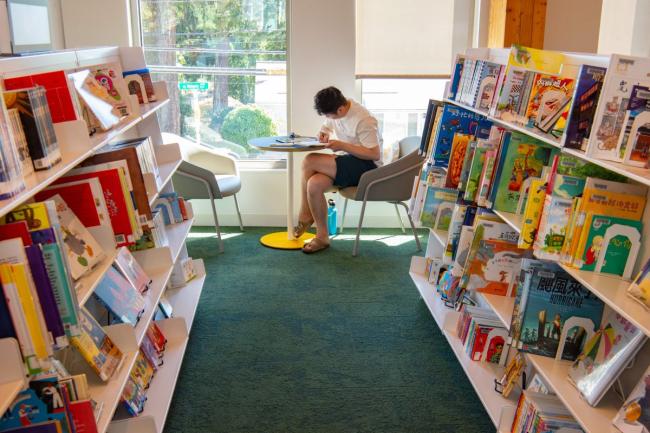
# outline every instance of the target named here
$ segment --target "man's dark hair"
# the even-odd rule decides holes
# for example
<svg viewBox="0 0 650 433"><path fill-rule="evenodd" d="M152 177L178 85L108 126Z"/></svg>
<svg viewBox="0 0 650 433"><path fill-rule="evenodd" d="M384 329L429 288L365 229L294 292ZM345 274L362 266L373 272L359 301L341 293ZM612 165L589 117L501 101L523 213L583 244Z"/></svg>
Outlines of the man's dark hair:
<svg viewBox="0 0 650 433"><path fill-rule="evenodd" d="M336 113L339 108L347 103L347 100L338 88L331 86L318 91L314 98L314 107L319 115L333 114Z"/></svg>

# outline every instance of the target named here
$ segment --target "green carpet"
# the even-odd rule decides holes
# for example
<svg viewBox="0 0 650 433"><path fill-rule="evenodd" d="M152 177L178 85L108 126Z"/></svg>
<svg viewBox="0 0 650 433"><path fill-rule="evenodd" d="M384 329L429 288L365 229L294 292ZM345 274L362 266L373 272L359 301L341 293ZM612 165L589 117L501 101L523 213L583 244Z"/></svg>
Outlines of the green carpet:
<svg viewBox="0 0 650 433"><path fill-rule="evenodd" d="M380 239L362 241L359 258L351 257L352 239L336 239L329 250L310 256L297 251L271 250L259 245L259 236L269 232L269 228L247 228L243 235L233 230L225 241L225 254L219 255L215 238L199 237L188 240L189 255L204 259L208 275L166 425L165 431L191 433L370 432L487 433L495 430L454 355L419 295L408 274L410 259L415 253L415 242L397 230L364 230L364 234ZM202 228L193 230L193 236L210 233L211 229Z"/></svg>

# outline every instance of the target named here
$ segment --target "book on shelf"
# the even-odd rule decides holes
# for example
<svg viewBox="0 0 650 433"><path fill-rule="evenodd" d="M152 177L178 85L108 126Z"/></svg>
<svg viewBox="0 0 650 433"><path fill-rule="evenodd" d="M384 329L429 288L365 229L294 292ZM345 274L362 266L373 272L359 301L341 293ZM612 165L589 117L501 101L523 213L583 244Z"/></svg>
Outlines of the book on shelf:
<svg viewBox="0 0 650 433"><path fill-rule="evenodd" d="M537 235L540 219L543 212L546 194L546 181L542 179L536 179L532 181L528 190L528 196L524 210L520 235L518 242L519 248L532 248Z"/></svg>
<svg viewBox="0 0 650 433"><path fill-rule="evenodd" d="M467 306L463 306L461 314L458 319L456 331L458 337L463 344L466 353L471 360L476 361L483 361L493 363L498 363L502 354L505 343L507 332L496 315L491 310L482 308Z"/></svg>
<svg viewBox="0 0 650 433"><path fill-rule="evenodd" d="M551 132L555 136L561 136L564 128L570 107L570 103L572 99L574 79L543 73L537 73L534 77L531 92L529 98L525 116L527 120L526 126L530 128L534 127L545 133Z"/></svg>
<svg viewBox="0 0 650 433"><path fill-rule="evenodd" d="M476 129L479 121L484 119L484 116L472 112L461 108L446 104L442 113L436 134L432 155L432 160L436 166L444 167L448 166L454 136L456 133L473 134Z"/></svg>
<svg viewBox="0 0 650 433"><path fill-rule="evenodd" d="M107 151L107 152L120 150L128 148L134 148L136 151L140 165L140 168L143 174L149 174L153 175L158 189L162 188L162 178L161 180L155 149L150 137L138 137L140 138L130 139L109 143L103 150Z"/></svg>
<svg viewBox="0 0 650 433"><path fill-rule="evenodd" d="M634 166L641 167L645 167L648 161L648 154L647 145L650 134L650 86L633 86L623 122L623 127L620 133L617 148L619 152L619 157L622 158L624 163Z"/></svg>
<svg viewBox="0 0 650 433"><path fill-rule="evenodd" d="M192 257L186 257L184 258L179 258L175 264L172 273L170 277L170 284L171 288L179 288L184 286L190 281L197 276Z"/></svg>
<svg viewBox="0 0 650 433"><path fill-rule="evenodd" d="M25 89L19 89L3 92L6 109L17 109L19 113L22 127L27 143L31 159L36 170L46 170L60 162L62 158L57 138L53 126L52 120L45 96L45 89L41 86Z"/></svg>
<svg viewBox="0 0 650 433"><path fill-rule="evenodd" d="M442 230L446 230L449 226L452 211L459 193L456 189L427 186L426 195L420 216L420 221L423 227L436 228Z"/></svg>
<svg viewBox="0 0 650 433"><path fill-rule="evenodd" d="M105 87L96 80L90 70L85 69L68 74L71 80L82 105L86 107L88 111L87 120L89 124L93 126L97 125L101 130L106 131L118 124L123 116L120 110L116 106L115 100L108 92Z"/></svg>
<svg viewBox="0 0 650 433"><path fill-rule="evenodd" d="M588 65L581 65L579 70L573 97L573 102L568 119L564 146L568 148L584 151L586 150L596 110L603 84L604 77L607 70L603 67Z"/></svg>
<svg viewBox="0 0 650 433"><path fill-rule="evenodd" d="M647 260L640 270L633 281L627 289L627 294L647 308L650 308L650 260Z"/></svg>
<svg viewBox="0 0 650 433"><path fill-rule="evenodd" d="M99 65L92 68L90 72L94 79L102 86L103 86L110 97L110 101L114 108L122 118L129 116L131 111L128 98L129 92L125 81L122 75L122 70L120 64L116 62L111 64Z"/></svg>
<svg viewBox="0 0 650 433"><path fill-rule="evenodd" d="M132 285L128 279L124 276L114 267L109 267L95 289L94 294L110 311L120 322L129 324L135 326L144 312L146 304L144 299L138 290Z"/></svg>
<svg viewBox="0 0 650 433"><path fill-rule="evenodd" d="M498 82L504 67L503 65L488 61L484 61L484 65L479 78L478 87L478 91L476 95L476 99L473 106L479 110L487 113L491 106L496 94Z"/></svg>
<svg viewBox="0 0 650 433"><path fill-rule="evenodd" d="M127 279L138 292L143 293L147 291L152 281L128 249L123 247L118 250L115 260L115 264L119 270Z"/></svg>
<svg viewBox="0 0 650 433"><path fill-rule="evenodd" d="M34 172L34 166L30 156L28 143L26 138L20 118L20 113L17 108L13 108L7 111L7 113L9 128L13 137L17 156L21 163L23 177L26 177L30 175Z"/></svg>
<svg viewBox="0 0 650 433"><path fill-rule="evenodd" d="M511 433L549 433L553 432L564 433L583 433L584 431L580 425L573 417L571 413L557 396L529 390L524 390L520 396L511 429Z"/></svg>
<svg viewBox="0 0 650 433"><path fill-rule="evenodd" d="M461 54L457 54L454 62L452 78L447 95L448 99L452 100L456 100L465 60L465 56Z"/></svg>
<svg viewBox="0 0 650 433"><path fill-rule="evenodd" d="M569 370L569 378L589 405L596 406L623 370L640 349L646 338L645 334L622 316L609 308L606 315L602 320L602 324L591 338L586 341L579 355Z"/></svg>
<svg viewBox="0 0 650 433"><path fill-rule="evenodd" d="M148 68L142 68L142 69L123 71L123 77L125 78L130 95L136 95L140 104L149 103L157 101L157 96L152 81L150 72Z"/></svg>
<svg viewBox="0 0 650 433"><path fill-rule="evenodd" d="M650 79L646 76L650 68L650 59L616 54L610 56L610 62L604 80L600 98L597 106L586 153L591 157L619 162L623 160L621 156L620 136L625 129L625 121L632 92L635 86L650 86Z"/></svg>
<svg viewBox="0 0 650 433"><path fill-rule="evenodd" d="M14 90L30 88L39 86L45 89L45 95L53 123L59 123L78 120L80 118L77 105L72 95L74 88L69 81L65 71L59 70L42 73L9 78L4 79L4 88L7 90Z"/></svg>
<svg viewBox="0 0 650 433"><path fill-rule="evenodd" d="M650 432L650 366L644 372L636 385L615 417L613 421L614 426L622 433L646 433Z"/></svg>
<svg viewBox="0 0 650 433"><path fill-rule="evenodd" d="M83 306L80 310L80 321L82 329L81 333L70 340L78 351L102 381L106 382L111 378L115 371L119 369L123 361L124 356L122 352L113 342L93 317Z"/></svg>
<svg viewBox="0 0 650 433"><path fill-rule="evenodd" d="M425 156L429 151L429 145L431 141L431 136L435 135L435 131L434 127L439 110L437 109L442 108L442 102L436 100L430 99L428 103L427 111L425 117L425 121L421 137L420 150L420 155Z"/></svg>
<svg viewBox="0 0 650 433"><path fill-rule="evenodd" d="M53 185L46 188L42 191L34 195L35 200L40 201L44 201L49 199L55 195L59 195L70 209L78 218L86 228L97 227L104 225L110 224L109 214L101 185L97 178L86 179Z"/></svg>
<svg viewBox="0 0 650 433"><path fill-rule="evenodd" d="M509 285L516 268L521 259L525 256L526 251L518 248L515 243L486 239L480 241L477 249L472 251L465 266L465 272L468 274L466 290L475 290L479 292L503 296L507 295Z"/></svg>
<svg viewBox="0 0 650 433"><path fill-rule="evenodd" d="M576 359L584 341L602 321L604 303L557 265L549 267L533 269L530 278L525 278L519 308L521 330L519 347L522 351L534 354L570 360Z"/></svg>
<svg viewBox="0 0 650 433"><path fill-rule="evenodd" d="M467 134L456 133L453 137L448 166L445 187L448 188L457 189L460 181L461 174L463 163L465 159L465 155L469 146L470 136Z"/></svg>

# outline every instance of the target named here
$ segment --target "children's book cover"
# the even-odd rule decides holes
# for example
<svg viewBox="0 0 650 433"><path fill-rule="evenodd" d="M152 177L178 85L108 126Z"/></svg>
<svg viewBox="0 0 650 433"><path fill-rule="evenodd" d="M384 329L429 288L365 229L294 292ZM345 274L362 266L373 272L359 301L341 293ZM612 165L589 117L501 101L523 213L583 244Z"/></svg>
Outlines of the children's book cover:
<svg viewBox="0 0 650 433"><path fill-rule="evenodd" d="M576 85L574 91L573 102L567 124L566 132L565 147L585 151L587 146L600 94L602 89L606 68L589 65L581 65Z"/></svg>
<svg viewBox="0 0 650 433"><path fill-rule="evenodd" d="M480 292L504 296L507 294L508 287L517 266L525 253L525 250L520 249L515 245L509 242L489 240L481 240L478 248L473 255L469 257L465 268L469 276L467 290L476 290Z"/></svg>
<svg viewBox="0 0 650 433"><path fill-rule="evenodd" d="M75 433L74 427L70 425L68 417L65 413L54 413L48 410L47 404L39 397L34 389L29 388L20 392L9 406L5 414L0 419L0 430L4 432L12 432L16 433L33 427L36 430L25 430L36 433Z"/></svg>
<svg viewBox="0 0 650 433"><path fill-rule="evenodd" d="M60 195L64 201L85 227L96 227L106 224L110 221L106 204L101 187L101 185L97 179L88 179L80 181L72 182L51 186L33 196L36 201L44 201L56 194Z"/></svg>
<svg viewBox="0 0 650 433"><path fill-rule="evenodd" d="M545 132L553 131L561 135L562 129L561 125L555 126L563 115L565 120L568 115L569 105L572 98L574 80L570 78L565 78L553 75L539 73L534 76L531 92L526 111L527 127L535 127Z"/></svg>
<svg viewBox="0 0 650 433"><path fill-rule="evenodd" d="M122 274L126 277L133 287L135 287L140 293L144 293L149 287L151 280L131 253L127 248L123 247L118 250L115 262Z"/></svg>
<svg viewBox="0 0 650 433"><path fill-rule="evenodd" d="M650 433L650 367L648 367L641 377L639 381L617 414L614 420L614 426L623 433Z"/></svg>
<svg viewBox="0 0 650 433"><path fill-rule="evenodd" d="M578 246L577 253L578 260L573 263L582 270L592 271L623 276L626 270L631 268L636 260L640 246L642 227L642 222L603 215L596 215L589 213L586 218L583 230L583 236Z"/></svg>
<svg viewBox="0 0 650 433"><path fill-rule="evenodd" d="M440 208L443 203L455 203L459 192L455 189L443 188L428 186L426 196L420 217L420 220L423 227L433 228L436 222L439 221L439 212ZM449 215L446 220L450 220L451 215Z"/></svg>
<svg viewBox="0 0 650 433"><path fill-rule="evenodd" d="M503 66L495 63L486 61L482 70L479 80L479 84L477 98L475 104L475 108L485 112L489 111L495 96L497 83Z"/></svg>
<svg viewBox="0 0 650 433"><path fill-rule="evenodd" d="M586 181L586 178L561 174L556 173L553 178L552 189L552 194L558 197L569 199L582 195Z"/></svg>
<svg viewBox="0 0 650 433"><path fill-rule="evenodd" d="M635 85L632 90L625 115L623 129L622 127L617 145L620 158L624 159L627 153L627 148L631 147L630 139L635 139L640 131L647 131L650 126L650 87Z"/></svg>
<svg viewBox="0 0 650 433"><path fill-rule="evenodd" d="M564 243L567 228L573 203L572 199L567 199L547 195L545 199L545 203L534 246L535 255L540 259L553 260L559 260L561 251Z"/></svg>
<svg viewBox="0 0 650 433"><path fill-rule="evenodd" d="M493 147L490 143L482 140L479 140L473 154L467 179L463 198L468 201L475 201L480 182L485 160L485 153Z"/></svg>
<svg viewBox="0 0 650 433"><path fill-rule="evenodd" d="M513 132L506 144L505 154L503 158L503 164L499 169L494 181L497 188L493 209L500 211L514 213L517 207L523 182L530 177L541 177L543 168L549 164L556 151L543 143L520 133Z"/></svg>
<svg viewBox="0 0 650 433"><path fill-rule="evenodd" d="M497 150L489 150L484 153L484 159L478 186L475 198L475 202L480 206L489 207L488 197L489 195L497 158Z"/></svg>
<svg viewBox="0 0 650 433"><path fill-rule="evenodd" d="M629 295L634 299L638 301L647 308L650 308L650 259L644 265L632 283L627 290Z"/></svg>
<svg viewBox="0 0 650 433"><path fill-rule="evenodd" d="M458 54L454 65L454 69L453 76L449 89L448 98L451 100L456 100L456 98L463 69L465 58L465 56Z"/></svg>
<svg viewBox="0 0 650 433"><path fill-rule="evenodd" d="M115 268L110 267L95 289L94 293L111 311L115 315L123 322L135 326L144 310L145 306L145 300L126 278L119 273Z"/></svg>
<svg viewBox="0 0 650 433"><path fill-rule="evenodd" d="M607 314L596 332L585 344L581 352L569 370L569 380L574 384L588 404L595 406L643 345L646 338L645 334L622 316L609 308Z"/></svg>
<svg viewBox="0 0 650 433"><path fill-rule="evenodd" d="M470 135L458 133L454 135L449 161L445 186L447 188L458 188L462 170L470 139Z"/></svg>
<svg viewBox="0 0 650 433"><path fill-rule="evenodd" d="M527 299L522 316L521 327L522 351L555 358L565 322L572 317L579 317L591 319L596 327L600 325L604 307L603 302L556 265L555 270L551 271L539 269L533 270ZM567 360L575 360L581 350L588 331L578 327L568 330L566 342L561 358Z"/></svg>
<svg viewBox="0 0 650 433"><path fill-rule="evenodd" d="M122 363L123 355L120 350L106 334L102 328L85 308L80 308L80 320L82 328L81 334L72 338L71 340L73 344L79 351L86 361L104 382L108 381Z"/></svg>
<svg viewBox="0 0 650 433"><path fill-rule="evenodd" d="M541 179L537 180L533 180L529 189L529 195L523 215L521 231L518 243L519 248L523 248L527 249L532 248L537 235L540 220L544 207L546 192L546 182Z"/></svg>
<svg viewBox="0 0 650 433"><path fill-rule="evenodd" d="M91 270L105 255L100 245L80 221L59 195L56 194L49 198L54 202L63 235L63 242L68 259L72 280L77 280Z"/></svg>
<svg viewBox="0 0 650 433"><path fill-rule="evenodd" d="M435 165L444 167L448 166L454 135L458 133L473 135L478 125L479 121L484 119L484 116L472 112L461 108L450 105L446 105L441 117L441 120L438 129L433 156Z"/></svg>

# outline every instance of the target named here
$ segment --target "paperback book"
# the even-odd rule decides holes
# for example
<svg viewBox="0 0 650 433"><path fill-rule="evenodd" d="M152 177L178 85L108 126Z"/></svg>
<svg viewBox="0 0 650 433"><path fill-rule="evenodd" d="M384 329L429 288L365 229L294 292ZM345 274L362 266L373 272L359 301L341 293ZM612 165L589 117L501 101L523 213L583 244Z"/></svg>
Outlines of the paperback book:
<svg viewBox="0 0 650 433"><path fill-rule="evenodd" d="M571 108L566 130L565 147L584 151L586 150L596 110L603 84L606 68L589 65L581 65L573 97L574 102Z"/></svg>
<svg viewBox="0 0 650 433"><path fill-rule="evenodd" d="M135 326L143 313L146 305L143 297L123 275L114 267L110 267L106 272L94 291L94 293L101 301L121 322Z"/></svg>

